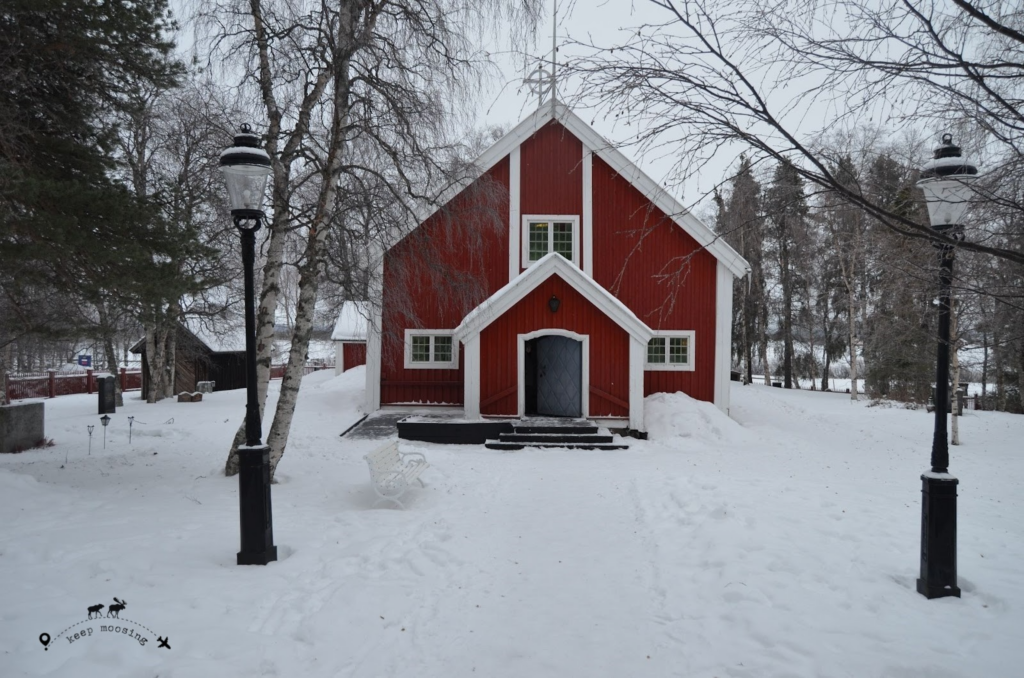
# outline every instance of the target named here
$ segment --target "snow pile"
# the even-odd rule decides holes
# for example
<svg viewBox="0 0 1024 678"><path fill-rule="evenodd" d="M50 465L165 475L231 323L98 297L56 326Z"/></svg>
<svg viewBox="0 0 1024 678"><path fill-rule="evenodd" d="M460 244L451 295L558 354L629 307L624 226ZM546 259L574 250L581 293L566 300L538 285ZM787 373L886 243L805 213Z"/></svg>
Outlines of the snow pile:
<svg viewBox="0 0 1024 678"><path fill-rule="evenodd" d="M751 438L737 422L733 420L711 403L696 400L682 392L653 394L645 399L645 421L651 441L658 441L679 438L709 446L732 445L752 442Z"/></svg>

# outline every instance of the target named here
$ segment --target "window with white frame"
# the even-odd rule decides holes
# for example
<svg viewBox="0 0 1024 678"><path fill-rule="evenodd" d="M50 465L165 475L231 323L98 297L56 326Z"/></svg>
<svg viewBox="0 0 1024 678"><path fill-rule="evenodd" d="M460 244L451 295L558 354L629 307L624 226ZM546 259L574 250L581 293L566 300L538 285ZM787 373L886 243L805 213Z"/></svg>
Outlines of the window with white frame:
<svg viewBox="0 0 1024 678"><path fill-rule="evenodd" d="M458 369L458 362L457 345L453 337L453 330L429 330L411 329L406 331L405 342L405 369Z"/></svg>
<svg viewBox="0 0 1024 678"><path fill-rule="evenodd" d="M578 266L580 244L578 216L556 215L525 215L522 220L522 267L527 267L549 253L555 251Z"/></svg>
<svg viewBox="0 0 1024 678"><path fill-rule="evenodd" d="M645 364L645 370L694 370L694 333L690 331L658 331L648 343Z"/></svg>

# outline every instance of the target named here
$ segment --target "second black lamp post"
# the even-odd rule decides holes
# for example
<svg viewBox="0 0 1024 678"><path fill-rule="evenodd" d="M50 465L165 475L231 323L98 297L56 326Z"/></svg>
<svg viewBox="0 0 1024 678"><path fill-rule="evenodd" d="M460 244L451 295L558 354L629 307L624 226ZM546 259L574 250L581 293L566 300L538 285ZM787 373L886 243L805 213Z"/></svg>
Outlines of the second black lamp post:
<svg viewBox="0 0 1024 678"><path fill-rule="evenodd" d="M255 235L264 216L262 206L267 179L271 172L270 156L260 146L258 137L248 125L242 125L240 133L234 137L234 144L220 154L220 167L226 179L234 224L241 234L245 295L246 359L247 398L245 426L246 444L238 448L240 465L239 480L241 548L237 555L237 565L264 564L277 560L277 551L273 538L269 454L269 447L261 442L261 421L257 391L254 271L255 261Z"/></svg>
<svg viewBox="0 0 1024 678"><path fill-rule="evenodd" d="M929 599L960 595L957 578L957 478L948 473L949 457L947 418L949 407L950 299L955 247L949 242L937 241L935 245L939 255L939 295L938 340L935 395L935 422L931 454L931 469L921 475L923 496L920 577L917 581L917 591ZM960 148L953 144L951 135L945 134L933 157L922 169L918 187L924 192L932 230L954 241L963 240L963 220L972 199L971 182L976 179L978 169L962 157Z"/></svg>

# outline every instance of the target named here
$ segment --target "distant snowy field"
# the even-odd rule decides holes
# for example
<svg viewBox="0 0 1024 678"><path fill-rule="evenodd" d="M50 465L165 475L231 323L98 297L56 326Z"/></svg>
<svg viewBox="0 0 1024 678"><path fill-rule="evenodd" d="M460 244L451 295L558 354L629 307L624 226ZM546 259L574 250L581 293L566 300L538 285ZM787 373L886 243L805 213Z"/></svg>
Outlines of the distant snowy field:
<svg viewBox="0 0 1024 678"><path fill-rule="evenodd" d="M969 411L961 421L962 446L952 448L951 471L960 478L959 567L964 598L927 601L915 592L920 530L920 474L927 466L933 419L924 412L850 402L848 395L733 385L733 419L682 395L659 395L646 399L651 439L620 452L549 451L495 452L482 448L403 444L428 456L427 488L412 490L406 511L371 507L374 500L363 455L380 443L338 438L359 416L363 369L335 377L325 370L306 377L290 442L273 492L275 537L281 560L266 567L234 565L239 542L237 480L221 475L224 454L243 414L244 391L209 394L204 403L146 405L131 395L108 428L106 450L98 424L89 456L86 425L98 423L93 396L70 396L45 401L49 449L0 457L0 676L234 677L239 676L491 677L589 676L984 678L1020 676L1024 627L1024 416ZM86 608L115 598L127 603L119 616L148 642L110 632L67 639L88 627ZM130 446L126 414L137 417Z"/></svg>

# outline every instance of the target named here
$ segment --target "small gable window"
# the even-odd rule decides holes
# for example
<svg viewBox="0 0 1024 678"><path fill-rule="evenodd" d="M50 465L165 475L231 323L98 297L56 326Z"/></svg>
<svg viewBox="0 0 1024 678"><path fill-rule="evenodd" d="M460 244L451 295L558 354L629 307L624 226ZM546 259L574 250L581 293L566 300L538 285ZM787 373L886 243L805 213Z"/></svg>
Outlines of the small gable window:
<svg viewBox="0 0 1024 678"><path fill-rule="evenodd" d="M694 370L693 349L693 331L680 332L670 331L658 331L648 344L645 365L645 370Z"/></svg>
<svg viewBox="0 0 1024 678"><path fill-rule="evenodd" d="M405 369L458 369L457 345L454 341L451 330L416 330L406 330L405 345Z"/></svg>
<svg viewBox="0 0 1024 678"><path fill-rule="evenodd" d="M527 215L523 217L522 234L522 266L526 268L551 252L556 252L579 266L579 220L577 216Z"/></svg>

